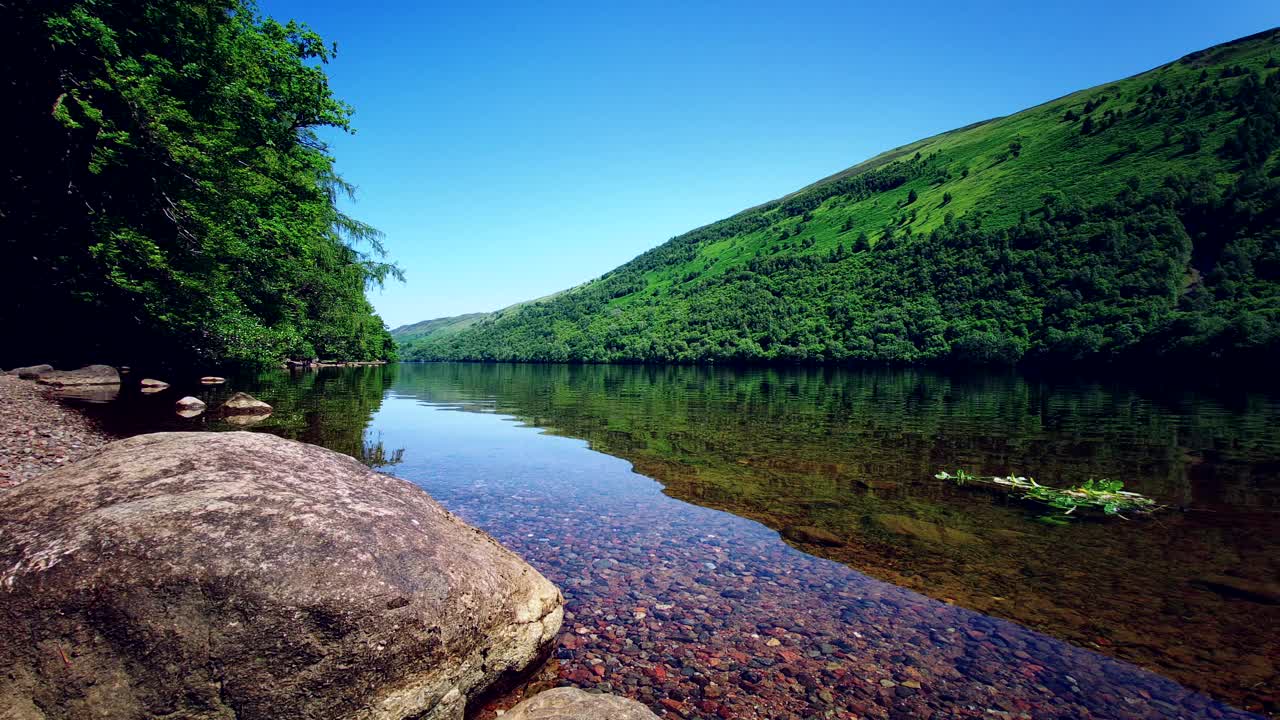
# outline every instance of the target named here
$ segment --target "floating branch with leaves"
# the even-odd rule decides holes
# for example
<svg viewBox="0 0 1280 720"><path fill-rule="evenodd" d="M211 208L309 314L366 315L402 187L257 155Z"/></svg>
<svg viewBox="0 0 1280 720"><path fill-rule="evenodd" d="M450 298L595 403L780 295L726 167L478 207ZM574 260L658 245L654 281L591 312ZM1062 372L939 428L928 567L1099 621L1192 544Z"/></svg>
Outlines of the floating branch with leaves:
<svg viewBox="0 0 1280 720"><path fill-rule="evenodd" d="M1068 488L1060 488L1039 484L1033 478L1011 475L1006 477L996 476L977 476L959 469L955 475L942 470L935 477L941 480L951 480L961 486L972 484L1021 494L1022 498L1038 502L1063 511L1060 515L1067 516L1079 509L1097 509L1108 515L1127 519L1123 513L1150 513L1161 508L1155 501L1140 494L1123 490L1122 481L1105 479L1097 480L1091 479L1081 485Z"/></svg>

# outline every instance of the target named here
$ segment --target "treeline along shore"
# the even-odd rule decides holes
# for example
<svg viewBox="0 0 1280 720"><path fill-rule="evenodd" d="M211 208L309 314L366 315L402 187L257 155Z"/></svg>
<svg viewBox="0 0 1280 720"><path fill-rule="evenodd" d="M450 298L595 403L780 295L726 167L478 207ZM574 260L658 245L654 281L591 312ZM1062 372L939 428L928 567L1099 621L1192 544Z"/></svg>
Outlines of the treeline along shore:
<svg viewBox="0 0 1280 720"><path fill-rule="evenodd" d="M338 175L323 130L352 131L353 108L333 95L325 70L336 49L304 24L263 18L249 0L149 0L138 3L6 3L0 10L0 42L5 46L6 120L0 137L7 150L0 172L0 324L17 342L0 345L0 366L49 361L71 366L94 362L144 367L270 366L292 357L368 361L395 358L395 344L365 296L366 289L402 275L384 256L380 232L338 209L355 189Z"/></svg>

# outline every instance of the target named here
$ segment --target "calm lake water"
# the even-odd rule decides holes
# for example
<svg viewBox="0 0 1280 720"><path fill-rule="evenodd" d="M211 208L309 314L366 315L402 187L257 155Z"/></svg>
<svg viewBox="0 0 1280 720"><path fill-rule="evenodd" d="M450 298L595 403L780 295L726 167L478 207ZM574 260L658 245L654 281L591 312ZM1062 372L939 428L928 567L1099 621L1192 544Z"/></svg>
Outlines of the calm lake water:
<svg viewBox="0 0 1280 720"><path fill-rule="evenodd" d="M741 370L671 367L432 364L267 373L211 389L178 388L154 395L129 394L92 410L118 434L180 429L239 430L208 416L185 421L170 414L177 393L201 394L211 405L241 389L275 406L275 415L251 428L323 445L417 483L450 509L515 550L562 588L569 602L555 681L627 694L670 717L773 718L1181 718L1275 716L1280 708L1280 396L1238 390L1206 392L1001 375L948 375L916 370ZM1059 527L1039 520L1044 510L1006 496L934 480L939 469L989 474L1019 473L1051 485L1113 477L1171 507L1149 519L1082 518Z"/></svg>

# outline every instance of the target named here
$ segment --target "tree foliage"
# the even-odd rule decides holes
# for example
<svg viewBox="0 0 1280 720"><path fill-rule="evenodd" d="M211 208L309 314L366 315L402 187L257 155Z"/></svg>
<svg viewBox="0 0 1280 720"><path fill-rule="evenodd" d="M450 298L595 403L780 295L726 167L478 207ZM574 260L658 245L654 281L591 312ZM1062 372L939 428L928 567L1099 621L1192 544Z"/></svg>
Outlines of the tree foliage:
<svg viewBox="0 0 1280 720"><path fill-rule="evenodd" d="M379 232L341 212L338 202L354 190L335 173L333 159L318 130L350 131L351 108L333 96L324 69L335 51L307 26L262 18L248 0L146 0L132 4L94 0L42 2L21 1L0 6L0 38L6 46L6 148L0 209L3 224L0 317L19 340L8 344L7 359L95 360L128 363L267 363L289 355L365 359L386 358L395 352L390 336L363 295L367 286L400 274L396 266L383 262Z"/></svg>

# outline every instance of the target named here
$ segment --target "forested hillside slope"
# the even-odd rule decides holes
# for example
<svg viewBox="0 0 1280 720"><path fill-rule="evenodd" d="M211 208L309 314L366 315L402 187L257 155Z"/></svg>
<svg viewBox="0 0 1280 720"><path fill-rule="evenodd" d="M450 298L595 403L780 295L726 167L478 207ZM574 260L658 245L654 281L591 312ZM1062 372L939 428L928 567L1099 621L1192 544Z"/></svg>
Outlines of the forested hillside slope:
<svg viewBox="0 0 1280 720"><path fill-rule="evenodd" d="M921 362L948 359L1002 363L1030 360L1209 359L1274 362L1280 352L1280 32L1273 30L1196 53L1144 74L1073 94L1004 118L977 124L894 150L802 190L671 240L599 278L551 298L501 311L460 332L410 339L401 350L410 359L621 362L858 361Z"/></svg>
<svg viewBox="0 0 1280 720"><path fill-rule="evenodd" d="M399 272L382 261L377 231L341 213L336 201L353 190L334 172L334 162L317 129L349 130L352 109L332 95L324 68L335 50L304 25L279 23L259 16L251 0L148 0L121 2L19 0L0 4L0 58L5 118L0 134L0 286L0 364L100 362L136 365L260 364L291 356L358 360L391 357L396 345L364 296L365 288Z"/></svg>

